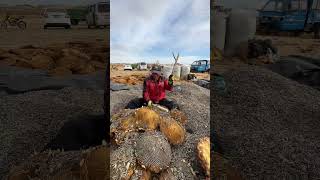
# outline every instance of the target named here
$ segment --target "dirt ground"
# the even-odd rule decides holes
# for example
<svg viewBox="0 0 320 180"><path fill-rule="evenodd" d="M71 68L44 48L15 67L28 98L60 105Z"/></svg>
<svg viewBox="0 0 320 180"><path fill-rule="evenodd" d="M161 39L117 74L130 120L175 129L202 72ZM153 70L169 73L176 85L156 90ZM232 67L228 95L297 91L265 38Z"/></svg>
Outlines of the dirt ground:
<svg viewBox="0 0 320 180"><path fill-rule="evenodd" d="M37 46L46 46L50 44L61 43L72 41L101 42L105 43L109 42L109 37L106 29L88 29L85 23L80 24L77 26L72 26L71 29L57 28L50 28L46 30L43 27L44 23L44 19L37 15L31 15L25 16L25 20L27 24L27 30L21 30L16 27L9 27L7 31L5 30L0 30L0 48L9 49L32 44L32 45Z"/></svg>
<svg viewBox="0 0 320 180"><path fill-rule="evenodd" d="M150 73L150 71L140 71L136 70L130 71L124 71L123 69L123 65L117 65L113 64L111 65L110 78L112 82L126 84L131 85L135 85L142 84L144 80ZM201 79L210 80L210 76L209 73L192 73L195 74L198 79ZM176 82L179 82L179 80L176 80Z"/></svg>

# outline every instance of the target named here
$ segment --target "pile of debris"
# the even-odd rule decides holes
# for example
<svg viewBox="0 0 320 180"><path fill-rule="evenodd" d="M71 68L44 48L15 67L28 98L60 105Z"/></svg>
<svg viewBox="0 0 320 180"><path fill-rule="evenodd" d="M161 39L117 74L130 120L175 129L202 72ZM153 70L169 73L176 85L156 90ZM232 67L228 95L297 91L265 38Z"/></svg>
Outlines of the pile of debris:
<svg viewBox="0 0 320 180"><path fill-rule="evenodd" d="M106 145L102 145L97 147L88 149L84 151L49 151L43 152L38 154L34 154L25 161L20 165L13 168L7 176L6 178L9 180L39 179L63 180L84 179L100 179L105 180L109 179L110 175L109 164L109 149Z"/></svg>
<svg viewBox="0 0 320 180"><path fill-rule="evenodd" d="M5 50L0 50L0 65L18 66L19 67L34 69L40 69L45 70L52 75L57 76L61 76L75 74L87 74L101 70L105 70L106 66L107 58L107 54L108 50L106 45L96 44L90 44L82 42L70 42L63 45L54 45L46 47L35 47L31 45L25 46L17 49Z"/></svg>
<svg viewBox="0 0 320 180"><path fill-rule="evenodd" d="M146 77L146 75L140 74L131 74L133 75L119 76L111 77L111 81L115 83L117 83L129 85L134 85L143 84L144 81Z"/></svg>
<svg viewBox="0 0 320 180"><path fill-rule="evenodd" d="M213 125L211 131L211 136L214 137L216 150L229 160L230 164L236 168L245 179L315 179L319 177L320 157L319 151L320 145L319 127L320 111L320 92L312 88L286 78L278 74L264 68L253 66L248 66L224 73L224 78L227 84L227 93L221 95L216 92L210 94L211 102L211 109Z"/></svg>
<svg viewBox="0 0 320 180"><path fill-rule="evenodd" d="M177 169L171 166L172 161L185 161L184 159L175 159L175 148L178 146L183 146L186 139L186 134L185 125L187 121L187 118L181 111L175 110L167 112L155 107L151 108L143 107L136 110L123 110L114 115L111 119L111 127L110 129L113 145L111 149L111 179L117 180L120 179L139 179L143 178L146 180L152 179L152 177L157 177L160 179L180 179L186 176L182 173L187 170ZM208 178L210 178L210 141L209 137L205 137L200 140L196 148L198 156ZM193 173L194 179L196 175L189 164L189 168Z"/></svg>

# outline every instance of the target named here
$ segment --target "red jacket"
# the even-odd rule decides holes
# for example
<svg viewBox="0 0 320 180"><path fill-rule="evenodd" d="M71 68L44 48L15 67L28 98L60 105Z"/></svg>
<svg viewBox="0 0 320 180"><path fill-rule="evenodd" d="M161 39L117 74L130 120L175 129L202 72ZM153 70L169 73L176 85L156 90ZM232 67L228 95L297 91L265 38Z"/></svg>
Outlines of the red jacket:
<svg viewBox="0 0 320 180"><path fill-rule="evenodd" d="M166 93L165 92L166 90L171 91L172 91L173 87L169 85L168 80L161 80L158 82L156 82L150 78L149 78L144 81L144 85L143 96L144 100L148 102L150 100L154 103L158 103L158 102L166 97Z"/></svg>

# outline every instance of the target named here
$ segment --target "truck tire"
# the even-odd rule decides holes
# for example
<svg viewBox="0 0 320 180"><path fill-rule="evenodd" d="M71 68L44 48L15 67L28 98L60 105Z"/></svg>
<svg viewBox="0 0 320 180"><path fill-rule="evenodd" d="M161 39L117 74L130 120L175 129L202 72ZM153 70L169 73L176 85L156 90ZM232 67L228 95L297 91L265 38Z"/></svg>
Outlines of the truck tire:
<svg viewBox="0 0 320 180"><path fill-rule="evenodd" d="M315 39L319 39L320 37L320 24L318 23L316 24L315 24L313 29L314 33L314 37Z"/></svg>

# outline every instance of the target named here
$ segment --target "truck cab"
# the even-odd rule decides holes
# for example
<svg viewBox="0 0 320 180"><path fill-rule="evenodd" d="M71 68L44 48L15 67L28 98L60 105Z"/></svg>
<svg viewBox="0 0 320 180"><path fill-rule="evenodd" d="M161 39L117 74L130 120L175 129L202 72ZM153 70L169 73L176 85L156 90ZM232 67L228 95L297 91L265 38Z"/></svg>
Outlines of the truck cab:
<svg viewBox="0 0 320 180"><path fill-rule="evenodd" d="M320 0L270 0L259 10L258 23L258 29L282 31L288 31L299 32L303 31L310 32L316 32L319 27L320 19Z"/></svg>
<svg viewBox="0 0 320 180"><path fill-rule="evenodd" d="M201 72L201 73L205 72L210 71L210 61L208 60L196 60L198 61L194 61L191 65L191 71L194 72Z"/></svg>

